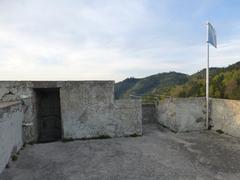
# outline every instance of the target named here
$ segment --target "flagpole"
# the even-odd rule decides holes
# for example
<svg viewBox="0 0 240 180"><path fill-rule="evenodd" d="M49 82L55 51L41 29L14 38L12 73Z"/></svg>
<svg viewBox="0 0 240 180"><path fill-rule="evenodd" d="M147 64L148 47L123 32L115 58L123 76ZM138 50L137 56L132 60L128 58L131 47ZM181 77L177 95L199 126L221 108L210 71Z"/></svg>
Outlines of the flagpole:
<svg viewBox="0 0 240 180"><path fill-rule="evenodd" d="M206 43L207 47L207 56L206 73L206 124L205 122L206 126L206 129L210 128L209 127L209 45L210 43L213 47L217 48L217 43L216 32L212 25L208 22L207 23L207 39Z"/></svg>
<svg viewBox="0 0 240 180"><path fill-rule="evenodd" d="M206 129L208 129L209 125L209 50L208 35L208 28L209 24L207 22L207 43L206 41L207 45L207 59L206 74Z"/></svg>
<svg viewBox="0 0 240 180"><path fill-rule="evenodd" d="M207 60L206 75L206 127L208 130L209 124L209 44L207 41Z"/></svg>

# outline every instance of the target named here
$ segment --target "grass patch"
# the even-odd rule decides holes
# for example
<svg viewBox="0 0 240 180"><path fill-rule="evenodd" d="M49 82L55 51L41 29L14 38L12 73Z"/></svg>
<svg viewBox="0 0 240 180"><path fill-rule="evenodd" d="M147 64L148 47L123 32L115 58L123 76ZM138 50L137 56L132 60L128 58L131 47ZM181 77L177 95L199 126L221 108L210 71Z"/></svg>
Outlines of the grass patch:
<svg viewBox="0 0 240 180"><path fill-rule="evenodd" d="M85 137L77 139L76 140L82 140L82 141L86 140L101 139L106 139L113 138L111 136L107 135L98 135L100 136L92 137ZM69 142L74 141L74 139L70 138L69 138L62 139L62 142L65 143Z"/></svg>
<svg viewBox="0 0 240 180"><path fill-rule="evenodd" d="M100 135L100 136L93 138L96 139L107 139L112 138L108 135Z"/></svg>
<svg viewBox="0 0 240 180"><path fill-rule="evenodd" d="M29 142L28 144L32 146L34 145L34 142Z"/></svg>
<svg viewBox="0 0 240 180"><path fill-rule="evenodd" d="M91 139L92 138L80 138L80 140L84 140L83 141Z"/></svg>
<svg viewBox="0 0 240 180"><path fill-rule="evenodd" d="M11 161L17 161L18 160L18 156L16 155L12 155L11 159L13 160Z"/></svg>
<svg viewBox="0 0 240 180"><path fill-rule="evenodd" d="M135 133L133 134L131 134L130 137L138 137L141 136Z"/></svg>
<svg viewBox="0 0 240 180"><path fill-rule="evenodd" d="M80 138L80 140L85 140L98 139L108 139L112 137L108 135L98 135L100 136L85 138L87 137L83 138Z"/></svg>
<svg viewBox="0 0 240 180"><path fill-rule="evenodd" d="M74 139L70 138L65 138L61 140L63 141L61 142L65 143L74 141Z"/></svg>
<svg viewBox="0 0 240 180"><path fill-rule="evenodd" d="M9 162L8 164L6 164L5 168L8 169L10 168Z"/></svg>
<svg viewBox="0 0 240 180"><path fill-rule="evenodd" d="M216 130L216 132L220 134L224 134L224 132L220 129Z"/></svg>

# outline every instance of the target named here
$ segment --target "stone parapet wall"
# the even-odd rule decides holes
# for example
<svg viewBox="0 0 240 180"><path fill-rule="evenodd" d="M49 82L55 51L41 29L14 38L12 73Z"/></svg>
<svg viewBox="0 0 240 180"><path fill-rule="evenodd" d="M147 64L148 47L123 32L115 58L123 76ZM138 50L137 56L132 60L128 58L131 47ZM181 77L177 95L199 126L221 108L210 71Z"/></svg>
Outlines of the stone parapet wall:
<svg viewBox="0 0 240 180"><path fill-rule="evenodd" d="M205 125L206 115L206 103L205 98L167 98L167 99L160 101L156 107L157 115L157 121L162 125L167 127L172 130L176 132L180 132L206 129ZM234 100L220 99L210 98L210 106L209 119L212 130L220 130L227 134L237 137L240 137L240 100Z"/></svg>
<svg viewBox="0 0 240 180"><path fill-rule="evenodd" d="M24 118L23 107L21 101L16 101L14 102L1 102L0 105L0 174L3 169L4 169L6 165L9 161L11 156L19 151L23 144L22 133L22 123Z"/></svg>
<svg viewBox="0 0 240 180"><path fill-rule="evenodd" d="M66 139L80 139L87 138L110 137L114 137L127 136L133 134L141 135L142 126L141 121L141 101L135 100L124 100L114 101L113 94L114 89L113 82L103 82L105 83L97 82L85 82L76 84L72 83L66 83L64 87L60 89L61 107L62 111L63 133L63 137Z"/></svg>
<svg viewBox="0 0 240 180"><path fill-rule="evenodd" d="M216 99L211 99L211 106L210 117L213 131L214 130L219 130L223 131L223 132L236 137L240 137L240 101L238 100L217 99Z"/></svg>
<svg viewBox="0 0 240 180"><path fill-rule="evenodd" d="M157 121L161 124L167 127L176 132L192 131L196 130L200 130L204 129L205 121L205 114L206 110L205 105L205 98L167 98L167 99L160 101L158 105L156 106L157 116Z"/></svg>
<svg viewBox="0 0 240 180"><path fill-rule="evenodd" d="M61 108L63 131L63 137L67 139L76 139L97 137L105 135L112 136L113 131L111 125L113 120L111 119L113 112L113 107L114 103L113 98L113 82L90 82L70 83L66 82L65 86L60 89Z"/></svg>
<svg viewBox="0 0 240 180"><path fill-rule="evenodd" d="M114 106L114 111L113 115L115 129L115 136L118 137L123 136L138 135L142 135L142 111L141 100L116 100Z"/></svg>
<svg viewBox="0 0 240 180"><path fill-rule="evenodd" d="M37 116L37 98L35 89L40 88L59 88L60 96L61 119L62 127L62 137L66 139L73 139L92 138L104 136L112 137L116 137L134 135L142 135L142 120L141 122L142 115L141 100L124 100L114 101L114 81L0 81L0 100L5 101L21 99L24 103L23 138L25 142L37 142L39 131Z"/></svg>

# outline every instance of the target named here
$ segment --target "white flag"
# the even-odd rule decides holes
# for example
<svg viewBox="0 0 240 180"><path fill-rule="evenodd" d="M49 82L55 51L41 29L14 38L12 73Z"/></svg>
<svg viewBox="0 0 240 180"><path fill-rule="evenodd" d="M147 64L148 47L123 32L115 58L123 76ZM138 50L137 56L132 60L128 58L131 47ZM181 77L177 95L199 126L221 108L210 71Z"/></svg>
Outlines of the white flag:
<svg viewBox="0 0 240 180"><path fill-rule="evenodd" d="M217 48L217 43L216 32L212 25L209 23L206 25L208 26L207 31L208 31L207 34L207 43L211 44L212 45L216 48Z"/></svg>

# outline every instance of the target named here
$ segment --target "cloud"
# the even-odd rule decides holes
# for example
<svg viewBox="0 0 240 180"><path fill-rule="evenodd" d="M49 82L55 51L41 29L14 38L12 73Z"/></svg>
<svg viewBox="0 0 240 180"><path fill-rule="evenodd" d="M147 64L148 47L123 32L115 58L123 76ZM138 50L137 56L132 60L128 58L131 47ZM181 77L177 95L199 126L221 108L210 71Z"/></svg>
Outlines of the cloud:
<svg viewBox="0 0 240 180"><path fill-rule="evenodd" d="M89 80L93 79L102 80L114 79L118 81L130 76L140 77L166 71L178 71L190 74L205 67L206 57L204 39L204 31L195 31L195 26L196 22L190 21L189 23L189 18L181 19L174 13L172 8L175 1L120 0L113 1L107 0L102 1L96 0L91 1L85 0L69 0L71 1L60 0L46 1L48 0L36 1L29 0L17 1L5 1L0 1L0 79L5 80ZM211 50L211 64L215 66L222 66L238 61L240 43L239 34L235 33L230 39L226 38L224 44L222 41L217 50ZM195 12L194 18L203 15L203 5L198 8L194 7ZM202 20L199 24L199 30L202 26ZM235 23L238 28L240 23Z"/></svg>

